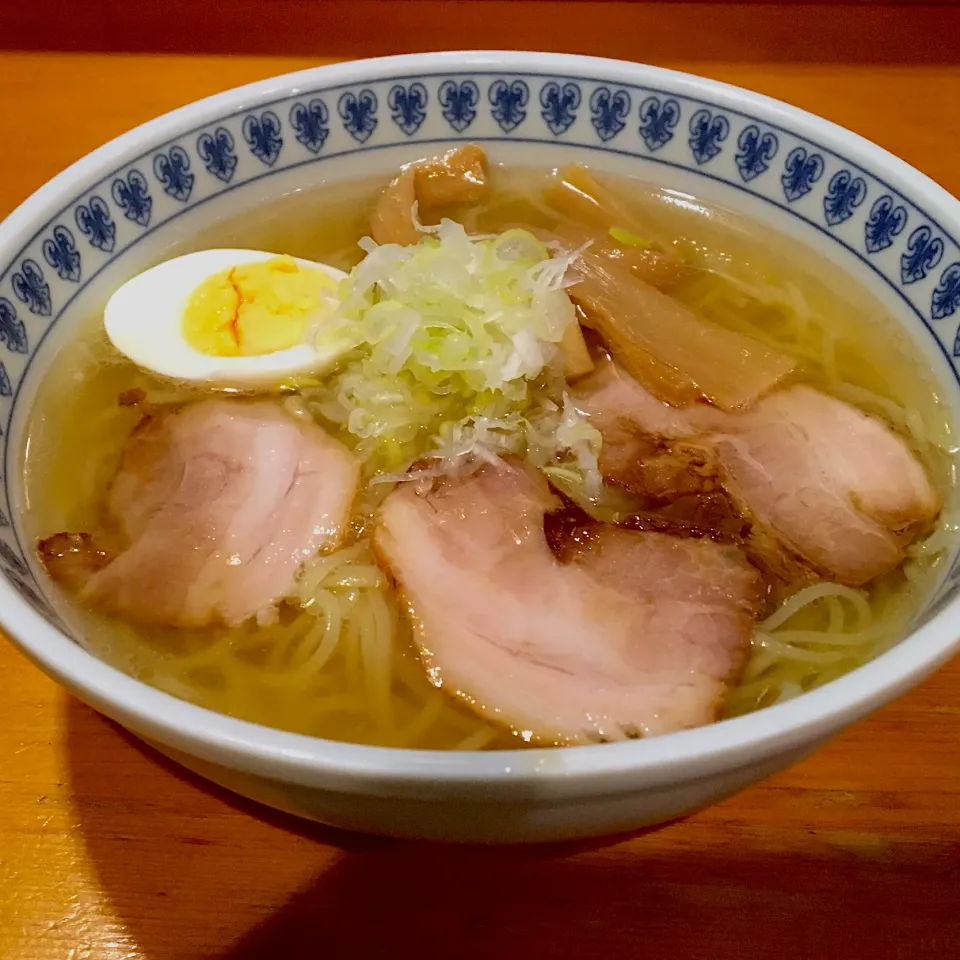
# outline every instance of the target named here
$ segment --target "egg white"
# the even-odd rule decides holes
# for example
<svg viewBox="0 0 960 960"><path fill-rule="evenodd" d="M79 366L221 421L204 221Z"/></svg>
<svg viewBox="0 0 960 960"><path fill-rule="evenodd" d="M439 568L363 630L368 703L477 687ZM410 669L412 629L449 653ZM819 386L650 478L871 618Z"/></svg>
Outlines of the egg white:
<svg viewBox="0 0 960 960"><path fill-rule="evenodd" d="M192 294L206 279L234 266L274 259L278 254L251 250L213 249L184 255L164 262L143 272L122 285L109 299L105 308L104 323L108 338L118 350L139 366L169 378L226 386L249 387L272 384L286 375L307 372L321 372L336 363L340 351L319 351L307 343L264 355L244 357L217 357L198 352L185 340L182 329L184 313ZM338 283L347 276L344 272L324 264L293 258L302 267L321 270Z"/></svg>

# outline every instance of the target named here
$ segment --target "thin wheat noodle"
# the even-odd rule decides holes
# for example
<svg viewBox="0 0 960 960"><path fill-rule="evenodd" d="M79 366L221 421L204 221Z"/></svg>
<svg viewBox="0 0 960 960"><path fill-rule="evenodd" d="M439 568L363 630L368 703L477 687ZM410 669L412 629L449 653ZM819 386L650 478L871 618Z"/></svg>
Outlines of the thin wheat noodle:
<svg viewBox="0 0 960 960"><path fill-rule="evenodd" d="M315 642L312 651L302 663L288 670L272 672L252 673L261 682L275 688L296 686L303 683L313 675L319 674L334 652L339 636L327 633L325 624L318 622L307 632L310 639Z"/></svg>
<svg viewBox="0 0 960 960"><path fill-rule="evenodd" d="M834 583L824 582L806 587L788 599L771 615L758 626L758 630L767 634L788 621L808 605L828 596L842 597L850 601L858 611L862 626L865 619L868 623L872 616L869 603L864 594L860 591Z"/></svg>
<svg viewBox="0 0 960 960"><path fill-rule="evenodd" d="M389 634L390 630L385 601L379 591L370 595L370 603L361 607L362 614L359 627L362 658L367 692L372 702L373 710L382 726L389 727L391 711L390 704Z"/></svg>
<svg viewBox="0 0 960 960"><path fill-rule="evenodd" d="M906 552L909 557L929 557L940 553L951 547L960 527L955 516L942 520L937 530L925 539L909 546Z"/></svg>
<svg viewBox="0 0 960 960"><path fill-rule="evenodd" d="M415 742L427 732L431 726L439 720L445 705L445 697L438 693L427 698L426 704L412 722L398 732L395 742L396 746L403 746Z"/></svg>
<svg viewBox="0 0 960 960"><path fill-rule="evenodd" d="M759 643L765 648L785 659L802 661L811 663L824 664L835 662L845 658L846 654L842 652L821 652L795 647L788 643L783 643L768 635L760 634Z"/></svg>
<svg viewBox="0 0 960 960"><path fill-rule="evenodd" d="M741 679L741 683L744 681L750 681L761 675L767 670L776 664L777 658L773 653L760 647L756 640L755 635L753 652L744 669Z"/></svg>
<svg viewBox="0 0 960 960"><path fill-rule="evenodd" d="M803 687L794 681L787 681L782 684L779 694L776 699L775 703L781 703L791 699L803 693Z"/></svg>
<svg viewBox="0 0 960 960"><path fill-rule="evenodd" d="M770 636L780 642L792 645L805 644L818 644L826 646L863 646L875 641L881 635L878 630L852 633L844 633L827 630L780 630Z"/></svg>

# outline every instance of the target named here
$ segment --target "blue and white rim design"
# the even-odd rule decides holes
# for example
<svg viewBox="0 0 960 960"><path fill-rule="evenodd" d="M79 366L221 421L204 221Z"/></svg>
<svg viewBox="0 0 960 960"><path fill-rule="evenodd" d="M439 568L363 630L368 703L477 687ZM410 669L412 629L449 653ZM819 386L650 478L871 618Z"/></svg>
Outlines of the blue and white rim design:
<svg viewBox="0 0 960 960"><path fill-rule="evenodd" d="M20 593L48 617L52 616L30 571L10 517L10 492L5 482L14 460L8 441L14 406L38 346L80 291L110 263L156 229L213 198L271 175L326 160L413 142L426 145L460 141L560 144L641 159L709 178L768 202L819 230L865 263L924 325L960 380L960 245L935 218L888 183L836 151L747 113L663 89L558 74L472 70L403 75L306 91L223 116L153 148L115 170L59 210L0 271L0 486L0 568ZM954 564L949 585L960 579L960 565Z"/></svg>

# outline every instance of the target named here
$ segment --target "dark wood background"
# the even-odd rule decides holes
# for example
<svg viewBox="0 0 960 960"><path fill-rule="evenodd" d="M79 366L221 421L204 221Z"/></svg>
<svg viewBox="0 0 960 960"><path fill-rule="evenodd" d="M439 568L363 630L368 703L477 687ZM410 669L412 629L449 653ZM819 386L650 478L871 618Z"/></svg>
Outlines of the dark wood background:
<svg viewBox="0 0 960 960"><path fill-rule="evenodd" d="M907 0L815 0L811 2L683 2L679 0L512 0L253 0L0 0L0 49L156 53L230 53L354 57L443 49L542 49L665 63L679 59L695 62L729 59L732 49L743 60L767 62L799 61L863 63L960 64L960 0L936 3Z"/></svg>

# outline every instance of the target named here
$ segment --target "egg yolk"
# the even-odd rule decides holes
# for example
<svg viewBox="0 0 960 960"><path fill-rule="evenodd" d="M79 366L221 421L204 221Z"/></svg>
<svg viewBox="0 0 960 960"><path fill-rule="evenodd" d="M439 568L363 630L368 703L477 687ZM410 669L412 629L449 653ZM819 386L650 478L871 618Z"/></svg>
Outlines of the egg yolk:
<svg viewBox="0 0 960 960"><path fill-rule="evenodd" d="M282 256L265 261L240 265L207 278L192 294L183 315L183 334L188 344L200 353L215 356L257 356L291 348L302 343L308 320L319 311L328 308L325 298L336 291L336 283L323 271L303 267L290 257Z"/></svg>

